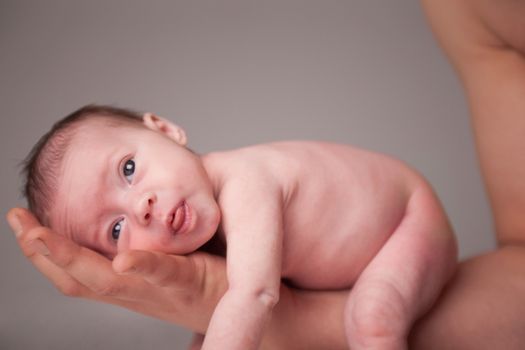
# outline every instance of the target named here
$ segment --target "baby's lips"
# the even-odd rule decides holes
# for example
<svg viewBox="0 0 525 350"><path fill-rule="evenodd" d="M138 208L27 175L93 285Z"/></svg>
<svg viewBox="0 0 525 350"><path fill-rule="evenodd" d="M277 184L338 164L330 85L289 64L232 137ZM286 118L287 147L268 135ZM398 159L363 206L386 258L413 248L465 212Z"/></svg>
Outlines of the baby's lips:
<svg viewBox="0 0 525 350"><path fill-rule="evenodd" d="M185 219L185 203L183 200L176 209L172 215L173 217L171 222L171 226L175 233L176 233L180 230L184 223Z"/></svg>

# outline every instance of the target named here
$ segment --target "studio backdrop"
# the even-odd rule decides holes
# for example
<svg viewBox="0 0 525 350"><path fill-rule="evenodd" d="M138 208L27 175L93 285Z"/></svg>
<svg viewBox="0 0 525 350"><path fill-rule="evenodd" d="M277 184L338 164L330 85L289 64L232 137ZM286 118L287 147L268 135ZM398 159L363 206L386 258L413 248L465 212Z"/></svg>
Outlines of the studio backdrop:
<svg viewBox="0 0 525 350"><path fill-rule="evenodd" d="M0 177L0 207L4 216L10 207L26 205L20 194L21 183L19 164L39 137L58 119L85 104L100 103L155 112L187 128L190 148L201 153L278 140L324 140L349 144L389 154L409 163L429 179L444 204L458 237L463 259L493 247L492 222L477 163L466 103L458 81L431 34L417 0L356 0L279 0L257 1L235 0L139 1L117 0L70 1L2 0L0 4ZM22 255L4 218L0 223L0 349L13 349L185 349L192 335L182 328L116 307L62 296Z"/></svg>

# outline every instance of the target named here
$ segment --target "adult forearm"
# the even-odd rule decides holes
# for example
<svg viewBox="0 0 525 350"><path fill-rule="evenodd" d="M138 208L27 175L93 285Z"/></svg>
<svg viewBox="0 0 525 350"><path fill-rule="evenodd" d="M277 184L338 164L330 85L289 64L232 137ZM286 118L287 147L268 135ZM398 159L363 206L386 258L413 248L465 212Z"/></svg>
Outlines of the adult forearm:
<svg viewBox="0 0 525 350"><path fill-rule="evenodd" d="M523 298L525 291L525 246L505 246L495 251L468 260L460 264L457 274L432 310L415 325L410 337L410 348L420 350L447 349L470 350L497 349L516 350L525 348L525 336L522 331L525 326L525 305Z"/></svg>
<svg viewBox="0 0 525 350"><path fill-rule="evenodd" d="M343 312L348 293L348 291L341 291L321 292L298 290L282 285L280 295L280 300L274 309L272 318L264 337L261 349L266 350L278 350L331 349L335 350L347 348L343 322Z"/></svg>
<svg viewBox="0 0 525 350"><path fill-rule="evenodd" d="M416 323L409 337L410 349L420 350L446 349L470 350L497 349L516 350L525 348L525 336L521 330L525 328L525 304L522 299L525 292L525 246L512 246L508 245L492 252L472 258L461 263L456 274L430 312ZM347 349L343 321L343 307L346 300L347 292L316 292L300 291L283 287L280 302L275 309L274 316L265 336L262 349Z"/></svg>
<svg viewBox="0 0 525 350"><path fill-rule="evenodd" d="M525 23L522 19L525 14L525 1L503 0L499 1L477 0L421 0L430 24L439 42L453 64L463 84L469 102L474 133L482 171L494 215L496 234L501 243L524 242L525 222L523 215L525 204L525 157L523 156L525 124L525 33Z"/></svg>

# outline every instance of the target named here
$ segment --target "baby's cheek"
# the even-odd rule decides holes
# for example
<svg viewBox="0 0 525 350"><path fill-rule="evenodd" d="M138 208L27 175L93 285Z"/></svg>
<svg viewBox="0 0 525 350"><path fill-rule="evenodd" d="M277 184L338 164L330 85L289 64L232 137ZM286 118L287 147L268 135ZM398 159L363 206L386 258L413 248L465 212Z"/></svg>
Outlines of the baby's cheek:
<svg viewBox="0 0 525 350"><path fill-rule="evenodd" d="M144 228L134 230L128 233L127 237L123 237L122 241L119 244L119 252L130 250L138 250L155 251L166 252L168 246L169 246L171 234L166 232L159 232L160 230L153 227L146 227Z"/></svg>

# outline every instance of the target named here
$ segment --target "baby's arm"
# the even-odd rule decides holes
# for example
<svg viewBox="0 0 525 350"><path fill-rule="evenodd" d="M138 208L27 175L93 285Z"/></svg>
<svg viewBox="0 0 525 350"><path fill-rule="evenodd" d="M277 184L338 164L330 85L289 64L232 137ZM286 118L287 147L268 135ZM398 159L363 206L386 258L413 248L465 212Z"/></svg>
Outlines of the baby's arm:
<svg viewBox="0 0 525 350"><path fill-rule="evenodd" d="M345 326L351 349L406 349L406 339L412 323L430 308L439 295L442 288L455 270L456 262L456 246L453 234L441 206L428 185L422 182L409 199L404 217L396 230L377 255L362 273L351 292L345 310Z"/></svg>
<svg viewBox="0 0 525 350"><path fill-rule="evenodd" d="M282 234L282 203L280 191L274 184L254 174L238 180L231 181L224 186L219 201L223 215L222 222L227 241L227 265L228 289L216 307L205 337L203 349L237 349L242 350L257 349L273 307L278 302L281 270Z"/></svg>

